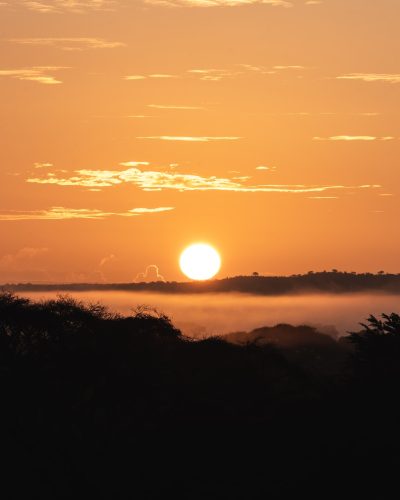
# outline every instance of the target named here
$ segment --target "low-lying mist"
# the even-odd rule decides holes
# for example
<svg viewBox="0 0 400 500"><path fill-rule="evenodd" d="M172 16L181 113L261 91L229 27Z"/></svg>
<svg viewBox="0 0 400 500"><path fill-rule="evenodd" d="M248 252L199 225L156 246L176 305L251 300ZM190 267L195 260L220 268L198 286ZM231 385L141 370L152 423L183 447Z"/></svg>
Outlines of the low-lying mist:
<svg viewBox="0 0 400 500"><path fill-rule="evenodd" d="M185 335L195 337L205 337L213 335L221 335L238 331L249 331L255 328L283 323L316 326L321 331L335 337L343 335L348 331L357 331L360 324L371 314L378 315L382 313L399 312L399 295L377 294L316 295L258 296L231 293L221 294L182 295L156 294L141 292L91 291L93 292L76 292L68 294L80 300L91 302L100 302L105 305L112 311L127 314L139 306L145 305L154 308L170 317L175 326L182 330ZM55 292L34 292L21 294L35 300L54 298Z"/></svg>

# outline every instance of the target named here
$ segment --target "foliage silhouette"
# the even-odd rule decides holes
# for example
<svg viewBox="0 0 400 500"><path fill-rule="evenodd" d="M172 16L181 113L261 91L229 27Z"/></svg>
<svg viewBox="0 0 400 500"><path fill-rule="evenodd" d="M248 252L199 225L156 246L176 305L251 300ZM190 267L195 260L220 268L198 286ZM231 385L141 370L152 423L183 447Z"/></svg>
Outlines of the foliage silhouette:
<svg viewBox="0 0 400 500"><path fill-rule="evenodd" d="M52 301L35 303L7 292L0 295L0 386L2 405L0 416L0 436L3 456L7 458L1 474L1 491L4 498L70 499L76 497L126 499L190 498L194 500L225 499L291 498L307 493L309 498L348 496L360 497L369 494L381 499L392 498L390 477L395 478L400 438L397 430L400 413L397 405L399 381L394 368L398 359L399 316L393 314L382 319L371 318L364 330L338 343L310 328L285 325L232 335L230 341L220 337L194 341L184 337L163 314L140 307L127 317L111 313L100 304L84 304L63 295ZM386 368L380 361L393 359L393 368L383 373L387 391L371 391L369 382ZM347 370L341 361L350 353ZM325 369L328 362L337 369Z"/></svg>
<svg viewBox="0 0 400 500"><path fill-rule="evenodd" d="M352 332L349 336L349 340L354 346L353 363L355 368L359 374L365 377L371 377L376 381L383 378L400 378L400 315L393 313L389 315L383 313L381 320L372 315L368 318L367 323L360 325L364 328L359 332Z"/></svg>

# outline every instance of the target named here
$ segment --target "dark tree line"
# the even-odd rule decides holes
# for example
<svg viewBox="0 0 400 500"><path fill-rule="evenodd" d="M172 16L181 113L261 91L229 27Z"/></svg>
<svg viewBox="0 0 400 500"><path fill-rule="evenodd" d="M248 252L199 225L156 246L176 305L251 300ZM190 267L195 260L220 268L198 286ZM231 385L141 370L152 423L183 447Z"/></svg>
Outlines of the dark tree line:
<svg viewBox="0 0 400 500"><path fill-rule="evenodd" d="M303 293L351 293L374 292L400 293L400 274L390 274L380 271L376 274L370 273L341 272L335 269L331 271L315 272L311 271L306 274L300 274L289 276L262 276L255 272L250 276L239 276L201 282L166 282L105 284L97 283L63 284L37 284L27 283L3 285L5 289L16 292L33 291L57 291L61 290L67 292L97 290L142 291L183 294L188 293L218 293L230 292L249 293L263 295L273 295Z"/></svg>

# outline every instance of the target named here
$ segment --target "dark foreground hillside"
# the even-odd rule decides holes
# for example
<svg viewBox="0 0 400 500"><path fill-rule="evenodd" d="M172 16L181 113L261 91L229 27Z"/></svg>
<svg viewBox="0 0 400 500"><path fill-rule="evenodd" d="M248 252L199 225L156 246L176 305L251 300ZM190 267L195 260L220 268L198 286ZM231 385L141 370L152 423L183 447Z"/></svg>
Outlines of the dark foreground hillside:
<svg viewBox="0 0 400 500"><path fill-rule="evenodd" d="M9 293L0 296L0 386L2 402L0 417L0 438L3 461L0 474L1 498L42 499L103 498L112 499L239 499L296 498L303 494L310 498L393 498L400 462L399 408L400 370L400 318L396 315L383 318L381 322L372 318L363 330L338 343L315 331L287 328L275 342L278 330L263 329L247 342L243 336L235 339L236 344L216 338L194 342L183 337L164 316L142 311L130 317L113 316L100 306L83 305L68 298L42 303L32 303ZM297 343L288 342L295 334Z"/></svg>

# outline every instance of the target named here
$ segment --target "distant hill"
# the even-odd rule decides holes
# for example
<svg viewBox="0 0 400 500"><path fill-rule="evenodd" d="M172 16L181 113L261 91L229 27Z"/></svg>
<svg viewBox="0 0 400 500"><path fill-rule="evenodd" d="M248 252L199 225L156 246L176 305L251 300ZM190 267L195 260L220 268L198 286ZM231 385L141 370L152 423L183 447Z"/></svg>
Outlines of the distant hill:
<svg viewBox="0 0 400 500"><path fill-rule="evenodd" d="M349 346L346 342L338 342L328 335L319 332L316 328L304 325L299 326L295 326L287 324L279 324L272 327L263 327L255 329L249 332L235 332L224 336L224 339L235 344L243 345L254 344L261 346L264 345L272 345L279 349L286 359L291 363L300 366L307 371L323 373L334 373L342 368L342 364L348 354Z"/></svg>
<svg viewBox="0 0 400 500"><path fill-rule="evenodd" d="M267 326L255 329L249 332L234 332L223 337L230 342L240 344L244 344L249 342L256 343L261 345L270 343L282 348L287 348L302 347L312 345L329 346L337 344L332 338L327 335L318 332L316 328L304 325L299 326L295 326L288 324L279 324L272 327Z"/></svg>
<svg viewBox="0 0 400 500"><path fill-rule="evenodd" d="M377 292L400 294L400 274L368 273L361 274L333 271L327 272L311 272L303 275L281 276L239 276L217 280L212 280L201 282L162 282L140 283L117 283L113 284L97 283L88 283L44 284L29 283L7 284L2 285L3 289L17 292L32 291L87 291L91 290L144 291L158 293L181 294L216 293L234 292L261 295L305 294L310 293L354 293Z"/></svg>

